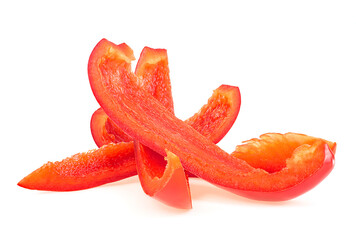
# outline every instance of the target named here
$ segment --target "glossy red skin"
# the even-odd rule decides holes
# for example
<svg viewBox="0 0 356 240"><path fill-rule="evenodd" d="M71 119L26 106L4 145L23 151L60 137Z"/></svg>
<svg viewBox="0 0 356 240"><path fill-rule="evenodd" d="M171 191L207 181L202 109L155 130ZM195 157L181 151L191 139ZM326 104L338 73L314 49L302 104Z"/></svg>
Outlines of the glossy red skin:
<svg viewBox="0 0 356 240"><path fill-rule="evenodd" d="M28 189L52 191L68 191L81 190L99 186L103 184L116 181L133 176L137 174L135 161L134 146L132 142L128 143L108 144L99 149L92 150L86 153L81 153L77 154L58 162L49 162L36 170L21 180L18 184L20 186Z"/></svg>
<svg viewBox="0 0 356 240"><path fill-rule="evenodd" d="M202 178L212 183L231 190L238 194L246 191L255 193L252 199L281 201L293 198L309 190L311 184L320 181L305 181L324 167L322 165L330 161L324 160L329 158L330 154L326 154L331 149L325 147L326 142L320 139L313 145L301 145L292 160L297 160L302 156L304 150L308 155L308 162L293 162L292 168L286 168L277 173L270 174L262 169L253 168L246 162L228 154L164 108L159 102L139 88L135 82L135 76L123 68L115 72L107 71L119 62L123 64L130 64L130 59L122 58L122 54L115 44L102 40L95 48L90 58L88 68L89 78L93 92L101 106L112 120L129 135L162 155L167 151L174 153L179 157L185 169ZM105 54L107 48L114 49L119 52L114 56ZM301 191L288 191L298 185ZM314 164L313 159L314 155L317 157ZM321 163L320 167L317 163Z"/></svg>
<svg viewBox="0 0 356 240"><path fill-rule="evenodd" d="M153 197L169 206L184 209L191 209L192 207L191 197L189 183L183 167L178 157L170 153L165 159L165 160L161 158L162 156L135 141L135 154L137 167L137 171L139 174L141 184L146 194ZM162 169L162 161L166 161L165 168Z"/></svg>
<svg viewBox="0 0 356 240"><path fill-rule="evenodd" d="M335 159L334 154L327 144L325 144L324 147L325 154L324 158L324 162L320 168L313 174L294 186L284 190L271 192L263 192L255 191L241 190L229 188L224 188L227 190L237 194L244 197L256 200L273 201L284 201L292 199L297 197L312 189L320 183L324 179L327 177L334 167L335 163Z"/></svg>

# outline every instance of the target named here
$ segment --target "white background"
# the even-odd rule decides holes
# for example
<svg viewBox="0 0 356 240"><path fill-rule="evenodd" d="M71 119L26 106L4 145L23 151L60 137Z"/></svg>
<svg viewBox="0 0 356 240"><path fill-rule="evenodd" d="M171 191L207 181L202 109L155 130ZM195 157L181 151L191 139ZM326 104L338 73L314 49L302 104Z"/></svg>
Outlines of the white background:
<svg viewBox="0 0 356 240"><path fill-rule="evenodd" d="M328 237L335 239L356 239L355 227L356 199L354 195L356 179L355 139L356 21L355 1L204 1L116 1L0 1L0 97L1 111L0 138L1 142L0 193L0 239L130 239L134 238L153 239L213 239L322 239ZM213 90L223 83L240 86L242 97L241 111L235 125L219 145L229 153L243 141L267 132L298 132L338 142L335 169L321 184L306 194L288 202L272 203L253 201L226 192L200 180L190 181L194 208L189 211L178 210L162 205L144 194L136 177L88 190L64 193L41 192L22 189L16 185L19 180L48 161L58 161L68 156L95 148L89 129L90 116L98 107L90 88L87 76L87 62L92 49L102 37L116 43L126 42L138 57L143 47L166 48L168 52L176 115L183 119L192 115L207 101Z"/></svg>

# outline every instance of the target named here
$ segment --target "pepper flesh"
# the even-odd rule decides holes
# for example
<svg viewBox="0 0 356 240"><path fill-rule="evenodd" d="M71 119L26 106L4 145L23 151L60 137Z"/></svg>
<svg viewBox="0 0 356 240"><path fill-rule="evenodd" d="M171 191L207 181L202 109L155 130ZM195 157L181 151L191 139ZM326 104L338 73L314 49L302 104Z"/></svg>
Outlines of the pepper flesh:
<svg viewBox="0 0 356 240"><path fill-rule="evenodd" d="M192 205L191 201L190 190L188 181L189 181L181 164L179 158L170 154L165 158L168 161L164 161L163 156L156 153L151 150L137 141L134 141L137 171L142 188L146 194L153 197L166 204L174 207L181 208L190 209ZM136 66L135 73L138 85L144 90L156 99L170 112L174 114L173 101L171 90L167 52L162 49L153 49L145 47L142 51L138 62Z"/></svg>
<svg viewBox="0 0 356 240"><path fill-rule="evenodd" d="M115 158L105 158L105 152L109 150L105 145L97 149L92 150L87 153L76 154L75 161L69 161L68 158L58 162L53 163L49 162L25 177L18 184L19 186L30 189L54 191L68 191L81 190L120 180L127 177L133 176L137 174L136 167L136 162L134 154L134 145L132 141L125 143L107 143L111 146L109 149L118 149L130 157L125 157L119 153ZM219 108L228 109L226 118L233 122L237 115L235 105L240 106L240 97L238 88L233 87L229 88L225 87L220 89L215 90L208 102L194 117L198 122L205 117L209 119L214 119L210 115L220 111ZM217 121L214 123L209 123L210 129L212 131L220 132L221 134L214 134L217 136L222 135L226 126ZM106 120L109 117L101 109L94 112ZM161 169L165 168L166 162L161 160ZM102 165L96 163L93 159L98 159ZM75 176L74 172L81 172L81 175ZM102 119L95 117L97 122ZM204 109L209 109L211 110L201 111ZM214 102L220 102L220 105ZM72 173L68 175L65 173Z"/></svg>
<svg viewBox="0 0 356 240"><path fill-rule="evenodd" d="M142 146L137 142L134 147L139 149L136 151L136 163L138 167L138 173L143 190L148 195L152 196L165 203L172 206L187 209L191 208L191 200L188 179L182 172L184 172L182 167L172 169L172 166L178 165L165 162L162 155L156 154L140 154L152 152L149 148ZM208 104L204 105L199 112L186 121L204 135L216 142L220 141L232 126L239 112L241 99L238 88L229 86L221 86L219 89L215 90L213 96L209 99ZM165 50L159 49L144 48L140 56L135 73L139 87L149 93L162 103L168 111L174 112L171 91L167 54ZM104 135L109 135L106 139L111 140L123 139L122 135L127 138L125 134L114 124L110 124L108 129L107 123L103 128L104 121L100 121L105 116L94 113L91 123L93 135L94 139L99 138L97 141L98 146L103 143L101 139L105 138L97 134L95 130L99 128ZM160 172L164 172L163 177L159 176L157 170L155 175L148 175L147 172L153 172L148 170L153 164L158 162L155 167ZM156 188L152 192L151 183L159 181L162 189ZM168 158L168 160L175 162L178 158ZM112 133L116 132L119 136L115 138L115 134L107 134ZM111 120L106 115L106 123ZM185 196L185 199L178 196ZM174 196L170 192L175 192ZM214 130L217 127L219 131ZM195 176L194 175L187 173L191 176ZM99 120L95 120L96 116ZM177 198L180 200L173 200Z"/></svg>
<svg viewBox="0 0 356 240"><path fill-rule="evenodd" d="M106 114L102 108L98 108L93 114L91 118L90 125L92 136L94 140L94 141L99 148L104 145L111 143L129 142L134 140L133 139L121 130Z"/></svg>
<svg viewBox="0 0 356 240"><path fill-rule="evenodd" d="M94 140L100 148L85 153L77 154L72 157L53 163L49 162L33 172L20 181L18 185L25 188L41 190L58 191L69 191L85 189L116 181L137 174L133 148L133 141L129 144L119 144L115 147L110 142L119 143L123 141L132 141L132 138L126 134L105 114L104 110L101 108L94 112L91 121L91 128ZM207 104L202 107L199 112L188 120L198 131L202 131L202 135L209 134L207 136L216 142L224 136L235 120L238 114L240 107L240 93L237 87L224 86L214 91ZM161 83L150 83L150 81L157 81L157 70L156 75L152 74L150 80L146 73L144 80L146 85L140 84L146 90L145 86L151 86L149 89L157 91L153 86L169 84L169 78L162 79ZM117 155L115 160L104 156L108 148L104 144L110 144L110 149L122 149L119 151L130 152L129 157ZM139 62L143 68L136 67L136 71L148 66L144 62L150 62L149 68L153 69L152 61L147 54L141 54ZM156 198L160 197L164 202L164 193L167 189L167 186L165 191L155 193ZM122 51L129 54L133 53L127 48L127 45L121 45ZM161 167L163 172L165 169L166 163L162 156ZM168 90L167 99L171 98L169 87L164 88ZM98 158L103 155L99 160L100 164L93 161ZM177 182L177 177L173 177L173 182ZM166 194L167 198L172 198L170 194ZM159 50L160 53L165 54L164 50ZM130 70L128 64L123 66ZM165 181L168 187L167 178L161 181ZM75 174L81 172L80 176ZM160 72L163 67L159 67ZM114 164L114 160L119 162ZM208 132L214 132L214 135ZM183 179L185 183L187 179ZM160 94L162 99L163 94ZM164 79L166 83L162 82Z"/></svg>
<svg viewBox="0 0 356 240"><path fill-rule="evenodd" d="M128 143L112 143L104 146L99 149L92 150L85 153L79 153L58 162L49 162L31 173L21 180L18 184L19 186L30 189L52 191L70 191L87 189L107 183L124 179L137 174L136 168L133 142Z"/></svg>
<svg viewBox="0 0 356 240"><path fill-rule="evenodd" d="M166 49L153 49L148 47L144 47L137 63L135 73L139 84L141 88L149 93L162 103L165 107L173 112L173 101L169 73L167 53ZM92 116L90 125L93 138L99 148L104 145L113 142L117 143L120 142L128 142L134 140L129 136L110 119L100 107L99 109L94 112ZM124 65L130 72L131 70L131 65ZM132 51L128 51L131 58L134 58ZM127 45L123 45L125 49Z"/></svg>
<svg viewBox="0 0 356 240"><path fill-rule="evenodd" d="M243 160L228 154L188 125L177 118L155 99L140 89L136 83L135 75L123 68L118 71L112 71L113 67L119 64L130 64L130 59L122 57L123 53L112 43L104 39L97 44L90 57L88 67L89 79L94 95L101 106L112 120L128 134L136 140L162 155L167 151L171 152L179 157L185 169L202 178L214 184L247 197L260 200L287 200L295 197L309 190L321 181L327 174L318 175L316 180L311 184L303 185L308 179L326 166L328 170L334 166L334 156L326 141L316 138L312 145L301 143L292 153L290 157L286 162L287 167L272 174L262 169L253 167ZM291 190L297 186L300 190L291 194ZM105 54L105 49L111 49L113 54Z"/></svg>
<svg viewBox="0 0 356 240"><path fill-rule="evenodd" d="M205 105L195 114L184 121L203 135L215 143L217 143L225 136L232 126L236 119L239 113L241 102L241 97L239 88L227 85L223 85L214 90L213 94ZM93 113L90 125L93 138L97 146L99 147L112 142L116 143L133 141L133 138L129 136L109 118L102 108L99 108Z"/></svg>
<svg viewBox="0 0 356 240"><path fill-rule="evenodd" d="M177 208L188 209L192 208L192 205L188 178L178 157L172 153L168 152L166 157L162 160L162 156L135 141L135 154L137 166L137 171L139 174L141 184L146 194L166 204ZM162 169L162 164L167 166ZM166 160L166 163L161 162Z"/></svg>

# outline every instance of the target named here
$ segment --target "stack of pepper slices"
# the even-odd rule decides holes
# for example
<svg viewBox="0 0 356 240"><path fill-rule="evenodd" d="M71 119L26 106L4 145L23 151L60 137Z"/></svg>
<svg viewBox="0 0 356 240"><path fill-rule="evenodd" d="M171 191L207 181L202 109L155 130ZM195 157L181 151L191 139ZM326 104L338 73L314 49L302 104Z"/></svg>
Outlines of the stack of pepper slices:
<svg viewBox="0 0 356 240"><path fill-rule="evenodd" d="M91 133L99 149L77 154L58 162L48 162L21 180L17 185L30 189L53 191L69 191L86 189L127 178L138 174L144 192L166 204L174 207L188 209L192 207L188 177L198 177L227 190L250 199L269 201L280 201L292 199L310 190L326 177L333 168L336 143L317 138L295 133L280 134L276 133L268 133L237 146L233 153L228 154L215 144L222 139L232 126L239 112L240 106L240 93L238 87L223 85L216 89L206 105L202 107L198 113L184 121L177 118L174 113L167 54L166 50L145 47L140 56L134 73L131 72L131 61L135 59L131 48L125 44L116 45L104 39L99 42L91 53L88 65L88 71L91 88L101 108L94 112L91 121Z"/></svg>

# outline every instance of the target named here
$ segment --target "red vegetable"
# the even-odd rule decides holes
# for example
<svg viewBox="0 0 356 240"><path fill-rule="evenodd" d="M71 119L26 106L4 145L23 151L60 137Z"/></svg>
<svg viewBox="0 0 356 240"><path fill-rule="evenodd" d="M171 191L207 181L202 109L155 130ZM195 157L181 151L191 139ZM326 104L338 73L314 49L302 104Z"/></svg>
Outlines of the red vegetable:
<svg viewBox="0 0 356 240"><path fill-rule="evenodd" d="M104 146L99 149L93 150L86 153L79 153L74 155L59 162L49 162L36 170L21 180L18 184L19 186L30 189L54 191L67 191L80 190L95 187L103 184L120 180L132 176L136 175L136 168L134 150L134 146L132 142L128 143L109 144Z"/></svg>
<svg viewBox="0 0 356 240"><path fill-rule="evenodd" d="M146 194L153 197L166 204L178 208L189 209L192 207L189 183L183 167L178 157L172 153L168 152L164 160L162 156L135 141L135 153L137 165L137 169L142 187Z"/></svg>
<svg viewBox="0 0 356 240"><path fill-rule="evenodd" d="M129 142L134 140L133 139L122 131L105 113L103 109L99 108L93 113L90 124L91 132L94 140L96 144L99 148L104 145L111 143Z"/></svg>
<svg viewBox="0 0 356 240"><path fill-rule="evenodd" d="M60 162L48 163L27 176L19 182L20 186L27 188L40 190L63 191L67 191L84 189L119 180L136 174L136 165L133 148L133 143L125 145L121 144L117 146L111 144L110 149L123 151L127 151L127 157L119 155L106 158L105 154L109 152L106 146L85 153L77 154ZM203 106L199 112L186 121L215 142L219 141L226 133L232 125L238 114L240 106L240 94L237 87L222 86L214 92L207 104ZM171 195L169 192L182 186L188 186L185 176L179 178L182 180L178 182L178 176L182 176L182 174L178 174L182 169L177 168L177 158L168 158L168 163L161 157L161 161L157 161L158 157L152 160L146 158L144 163L140 165L142 170L146 162L160 163L155 169L165 173L165 178L161 179L161 186L165 186L160 192L158 188L154 194L150 189L146 189L150 181L143 183L143 187L146 193L170 205L185 208L191 208L189 188L185 187L185 191L178 190L186 198L185 202L177 196L177 190L175 195ZM99 146L113 142L130 141L132 138L125 134L105 113L102 109L98 109L93 115L91 121L91 128L94 139ZM153 86L170 86L169 74L162 74L168 70L168 66L164 60L165 68L160 64L153 64L155 55L151 58L146 54L141 54L139 61L141 67L136 67L142 72L146 66L146 73L145 78L140 80L142 87L149 86L151 93L164 90ZM171 98L170 92L170 88L166 87L167 96L166 99ZM145 48L146 50L142 53L152 53L151 49ZM171 186L171 184L181 182L181 184L177 187ZM161 96L161 100L164 98L162 93L155 96ZM167 53L164 51L158 50L163 55ZM145 167L146 172L151 170ZM160 78L157 75L166 76ZM150 152L148 148L144 152ZM172 197L176 195L176 200ZM145 84L141 83L145 80ZM147 154L143 156L147 158ZM160 79L160 83L157 82Z"/></svg>
<svg viewBox="0 0 356 240"><path fill-rule="evenodd" d="M163 160L163 156L156 154L139 154L153 151L137 143L134 145L140 149L136 151L136 158L138 169L138 173L142 187L145 193L156 198L169 205L182 208L191 208L191 203L189 186L187 178L182 173L184 168L175 169L172 174L170 166L176 166L177 164L168 164ZM204 135L217 142L224 136L231 127L237 117L240 107L240 94L237 88L229 86L222 86L214 92L213 96L208 100L210 101L195 115L186 121ZM165 50L159 49L144 48L139 59L135 72L140 88L145 90L162 103L167 109L173 113L173 103L170 84L167 54ZM105 142L100 139L115 140L130 139L101 111L97 114L98 110L92 117L91 126L94 138L99 146ZM154 183L164 189L155 187L153 192L149 185ZM187 199L174 200L174 197L185 196ZM155 171L150 170L155 162ZM161 179L161 175L157 172L161 172L165 177ZM175 195L166 194L174 191ZM97 129L104 129L99 132ZM152 175L147 175L149 171ZM215 130L218 126L219 131ZM187 186L183 189L181 186ZM102 133L102 136L98 133Z"/></svg>
<svg viewBox="0 0 356 240"><path fill-rule="evenodd" d="M129 143L122 143L110 144L110 148L104 145L101 148L92 150L87 153L83 153L77 154L70 158L65 159L59 162L52 163L50 162L44 165L27 176L19 182L20 186L25 188L41 190L60 191L68 191L85 189L119 180L137 174L136 169L136 163L134 155L133 141ZM194 121L203 122L204 117L213 120L216 113L223 113L220 117L226 120L207 123L211 131L220 133L215 135L220 136L224 134L227 125L231 125L230 121L234 121L237 115L239 109L234 106L240 106L240 97L238 89L234 87L229 88L225 87L216 90L206 105L203 106L200 111L190 119L196 119L190 123L196 126L201 126ZM104 117L106 121L108 117L101 108L94 113ZM104 155L117 151L118 156L112 155L108 159ZM166 166L166 161L161 161L161 168ZM220 111L222 107L226 112ZM121 150L125 155L120 154ZM96 121L101 119L96 117Z"/></svg>
<svg viewBox="0 0 356 240"><path fill-rule="evenodd" d="M135 73L137 77L140 87L151 94L165 106L165 107L173 112L173 103L169 73L167 53L166 49L153 49L146 46L142 51L139 59L137 63ZM102 109L98 109L92 116L91 121L91 130L93 138L98 147L99 147L112 142L116 142L114 143L133 141L133 139L117 126L105 113ZM126 66L131 72L131 66Z"/></svg>
<svg viewBox="0 0 356 240"><path fill-rule="evenodd" d="M291 145L289 155L285 155L286 167L274 173L270 173L262 169L253 167L243 160L228 154L184 122L178 119L152 96L141 89L137 84L136 76L129 71L125 66L130 65L131 59L120 47L104 39L97 44L92 53L89 60L88 70L90 83L94 94L98 102L112 120L128 134L136 140L162 155L167 151L171 152L179 157L185 169L202 178L214 184L247 197L260 200L285 200L293 198L307 191L321 181L333 166L334 156L327 142L321 139L316 138L311 142L302 141L295 145L291 144L290 139L285 137L286 145ZM267 150L271 147L268 143ZM324 174L319 174L321 170Z"/></svg>
<svg viewBox="0 0 356 240"><path fill-rule="evenodd" d="M134 141L135 145L135 151L137 170L141 185L145 193L171 206L179 208L192 208L189 184L184 170L178 158L172 155L166 157L167 162L165 162L162 156L154 152L148 148L142 145L138 141ZM144 90L156 99L169 111L174 113L170 82L168 63L167 52L162 49L156 49L144 48L136 67L135 73L138 85Z"/></svg>

